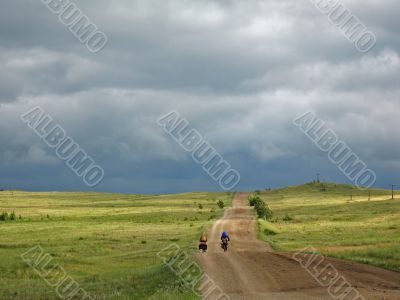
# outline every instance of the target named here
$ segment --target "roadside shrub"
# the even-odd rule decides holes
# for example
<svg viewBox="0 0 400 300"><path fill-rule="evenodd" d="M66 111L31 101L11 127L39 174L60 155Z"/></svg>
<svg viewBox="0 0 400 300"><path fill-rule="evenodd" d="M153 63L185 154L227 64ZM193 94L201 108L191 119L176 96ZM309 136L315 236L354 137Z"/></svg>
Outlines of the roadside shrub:
<svg viewBox="0 0 400 300"><path fill-rule="evenodd" d="M271 218L272 218L272 212L264 201L260 202L259 201L256 205L256 210L259 217L267 220Z"/></svg>
<svg viewBox="0 0 400 300"><path fill-rule="evenodd" d="M253 194L250 194L248 198L249 202L249 205L254 207L257 200L258 197L259 199L259 197Z"/></svg>
<svg viewBox="0 0 400 300"><path fill-rule="evenodd" d="M223 209L225 205L223 201L221 200L220 199L217 203L218 207L221 209Z"/></svg>
<svg viewBox="0 0 400 300"><path fill-rule="evenodd" d="M249 196L249 203L251 207L252 205L255 209L259 218L267 220L272 218L273 214L272 211L264 201L257 195L252 194L250 195Z"/></svg>

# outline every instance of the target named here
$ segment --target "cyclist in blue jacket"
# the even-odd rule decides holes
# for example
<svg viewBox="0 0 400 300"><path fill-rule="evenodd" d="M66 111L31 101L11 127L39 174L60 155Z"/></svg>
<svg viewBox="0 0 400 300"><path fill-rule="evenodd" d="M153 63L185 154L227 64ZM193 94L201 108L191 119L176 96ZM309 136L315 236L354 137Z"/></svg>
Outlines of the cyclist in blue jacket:
<svg viewBox="0 0 400 300"><path fill-rule="evenodd" d="M229 242L230 240L230 238L228 232L224 231L221 236L221 241L226 238Z"/></svg>
<svg viewBox="0 0 400 300"><path fill-rule="evenodd" d="M230 242L230 238L228 233L225 231L224 231L221 236L221 246L225 253L227 251L229 242Z"/></svg>

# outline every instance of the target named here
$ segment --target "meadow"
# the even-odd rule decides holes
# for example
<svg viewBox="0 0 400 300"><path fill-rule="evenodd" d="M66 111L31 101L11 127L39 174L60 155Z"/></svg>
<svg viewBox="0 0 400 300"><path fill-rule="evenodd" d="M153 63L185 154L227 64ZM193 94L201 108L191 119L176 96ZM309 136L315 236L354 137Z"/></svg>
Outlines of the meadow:
<svg viewBox="0 0 400 300"><path fill-rule="evenodd" d="M95 299L197 299L191 291L185 288L174 273L157 258L157 253L172 243L176 243L189 254L196 250L198 237L205 227L223 214L223 210L217 205L217 201L222 200L227 208L231 205L234 193L193 193L174 195L157 195L151 196L96 193L64 193L58 192L34 193L15 191L1 191L0 196L0 213L15 214L15 220L0 221L0 299L59 299L55 291L21 259L21 255L29 249L38 245L47 253L84 289Z"/></svg>
<svg viewBox="0 0 400 300"><path fill-rule="evenodd" d="M197 298L157 256L158 252L174 242L190 254L196 251L197 241L202 230L221 216L224 211L216 204L221 199L227 208L232 205L233 193L191 193L175 195L132 195L97 193L62 193L56 192L38 193L2 191L0 197L0 299L59 299L53 287L48 286L44 280L22 260L21 255L32 247L39 245L94 299L166 299L188 300ZM274 212L271 221L259 221L259 238L271 244L276 251L296 251L312 245L323 255L351 260L400 271L400 195L391 200L391 191L378 189L370 190L360 190L349 185L311 183L305 185L258 192L260 196ZM4 222L1 217L6 211L8 216Z"/></svg>
<svg viewBox="0 0 400 300"><path fill-rule="evenodd" d="M348 185L341 185L330 183L310 183L305 185L265 191L260 192L260 197L267 203L274 213L272 220L259 222L260 238L271 244L276 251L297 251L309 246L316 248L323 255L364 263L393 270L400 271L400 195L395 195L395 199L391 200L391 191L379 189L364 190Z"/></svg>

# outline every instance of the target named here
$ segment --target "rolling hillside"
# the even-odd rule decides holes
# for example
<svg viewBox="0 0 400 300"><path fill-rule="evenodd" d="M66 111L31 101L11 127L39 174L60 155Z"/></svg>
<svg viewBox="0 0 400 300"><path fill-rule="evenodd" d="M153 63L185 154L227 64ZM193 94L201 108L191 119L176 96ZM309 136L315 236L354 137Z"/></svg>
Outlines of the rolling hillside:
<svg viewBox="0 0 400 300"><path fill-rule="evenodd" d="M260 237L270 243L278 251L295 251L312 245L323 254L334 257L342 258L400 271L400 195L396 196L394 200L391 199L391 191L378 189L370 190L361 190L349 185L339 185L331 183L319 184L310 183L305 185L267 191L262 191L260 196L266 201L275 214L270 224L261 224L271 228L273 230L262 230ZM369 201L369 191L372 195Z"/></svg>

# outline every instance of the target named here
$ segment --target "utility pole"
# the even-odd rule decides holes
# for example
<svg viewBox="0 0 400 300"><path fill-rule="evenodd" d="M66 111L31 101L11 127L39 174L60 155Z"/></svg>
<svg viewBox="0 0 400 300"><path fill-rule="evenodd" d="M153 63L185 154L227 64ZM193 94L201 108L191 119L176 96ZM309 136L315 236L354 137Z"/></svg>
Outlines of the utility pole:
<svg viewBox="0 0 400 300"><path fill-rule="evenodd" d="M391 184L390 187L391 185L392 193L392 201L394 198L394 187L400 186L400 185Z"/></svg>
<svg viewBox="0 0 400 300"><path fill-rule="evenodd" d="M371 191L369 191L369 195L368 200L369 202L371 198Z"/></svg>
<svg viewBox="0 0 400 300"><path fill-rule="evenodd" d="M321 182L320 181L319 176L320 178L320 173L317 173L316 175L317 179L317 183Z"/></svg>

